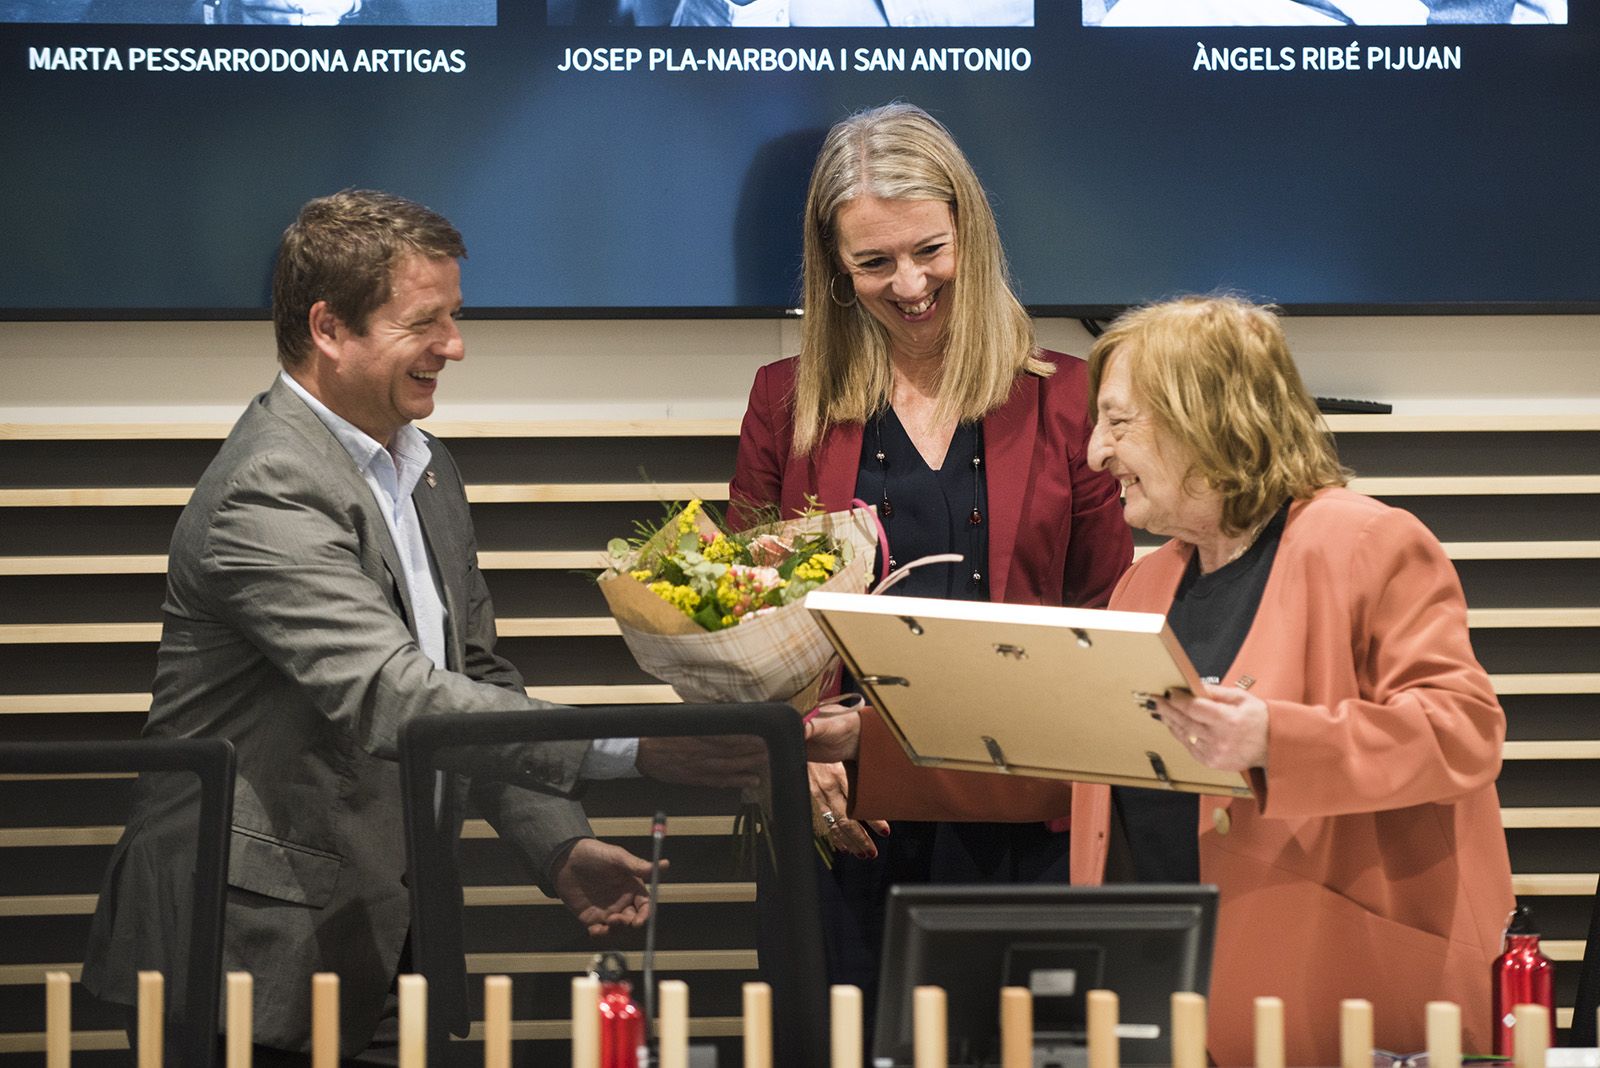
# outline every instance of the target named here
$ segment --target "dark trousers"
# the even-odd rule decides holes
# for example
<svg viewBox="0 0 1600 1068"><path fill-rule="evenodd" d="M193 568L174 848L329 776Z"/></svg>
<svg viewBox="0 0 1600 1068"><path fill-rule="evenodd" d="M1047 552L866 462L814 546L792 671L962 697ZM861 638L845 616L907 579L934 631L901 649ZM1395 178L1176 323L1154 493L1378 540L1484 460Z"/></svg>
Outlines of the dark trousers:
<svg viewBox="0 0 1600 1068"><path fill-rule="evenodd" d="M352 1066L398 1066L398 995L392 988L386 998L377 1030L368 1046L354 1057L341 1059L340 1064ZM252 1068L302 1068L311 1064L310 1054L283 1050L255 1043L252 1047ZM131 1049L138 1050L137 1012L129 1008L126 1029ZM168 1023L168 1040L164 1044L168 1064L176 1064L174 1057L179 1048L172 1040L175 1025ZM227 1064L227 1037L219 1036L214 1063L219 1068Z"/></svg>
<svg viewBox="0 0 1600 1068"><path fill-rule="evenodd" d="M877 840L879 855L868 861L835 852L830 870L819 861L819 886L829 983L857 985L862 991L866 1046L870 1047L878 1009L878 994L889 889L895 885L973 885L1065 883L1069 881L1068 834L1049 831L1043 823L921 823L894 821L890 838Z"/></svg>
<svg viewBox="0 0 1600 1068"><path fill-rule="evenodd" d="M252 1068L305 1068L311 1064L310 1054L286 1051L255 1044L252 1048ZM390 1050L387 1059L369 1059L377 1052L372 1046L355 1057L340 1060L340 1066L364 1066L385 1065L392 1066L398 1064L397 1046ZM217 1065L226 1065L225 1040L219 1044Z"/></svg>

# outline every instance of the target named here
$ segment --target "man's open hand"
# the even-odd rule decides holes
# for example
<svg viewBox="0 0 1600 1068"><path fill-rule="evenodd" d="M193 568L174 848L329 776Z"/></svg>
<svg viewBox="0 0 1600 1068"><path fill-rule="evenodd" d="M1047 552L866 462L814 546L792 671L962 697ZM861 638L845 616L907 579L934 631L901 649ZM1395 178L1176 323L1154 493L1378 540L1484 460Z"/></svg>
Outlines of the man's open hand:
<svg viewBox="0 0 1600 1068"><path fill-rule="evenodd" d="M577 840L562 860L555 874L555 889L560 899L593 936L605 935L615 927L641 927L648 918L648 882L652 867L650 861L638 857L618 846L590 838ZM664 872L669 862L661 860L661 867Z"/></svg>

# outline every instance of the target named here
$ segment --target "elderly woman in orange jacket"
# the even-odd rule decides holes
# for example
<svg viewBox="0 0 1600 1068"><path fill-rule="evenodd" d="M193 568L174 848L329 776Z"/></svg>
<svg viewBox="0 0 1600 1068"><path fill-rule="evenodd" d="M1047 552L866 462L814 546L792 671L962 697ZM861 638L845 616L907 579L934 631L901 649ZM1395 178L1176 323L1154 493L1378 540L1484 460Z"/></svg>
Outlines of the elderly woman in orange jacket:
<svg viewBox="0 0 1600 1068"><path fill-rule="evenodd" d="M1043 817L1071 809L1071 880L1203 881L1220 887L1221 905L1211 1000L1211 1055L1218 1065L1251 1063L1251 1001L1262 994L1285 999L1290 1064L1337 1063L1337 1001L1360 996L1375 1003L1378 1046L1405 1051L1424 1047L1424 1004L1437 998L1461 1004L1467 1050L1490 1051L1490 970L1514 896L1494 782L1500 767L1505 717L1469 643L1464 597L1452 566L1436 539L1412 515L1352 492L1272 312L1229 298L1189 298L1128 313L1098 341L1089 360L1097 420L1089 460L1122 483L1127 521L1172 539L1133 566L1111 596L1112 609L1163 612L1208 685L1203 694L1172 693L1151 709L1202 764L1246 773L1255 796L1236 800L1072 783L1052 798L1012 792L998 779L914 769L871 713L818 720L811 725L813 757L856 756L855 815L870 818L983 818L998 810Z"/></svg>

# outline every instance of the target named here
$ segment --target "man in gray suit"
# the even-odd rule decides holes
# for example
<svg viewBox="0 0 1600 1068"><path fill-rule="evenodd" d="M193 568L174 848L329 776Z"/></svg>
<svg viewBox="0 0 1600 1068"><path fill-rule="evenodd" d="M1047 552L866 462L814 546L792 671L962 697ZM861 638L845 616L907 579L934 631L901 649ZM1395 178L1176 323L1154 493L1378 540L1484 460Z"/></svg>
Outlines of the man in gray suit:
<svg viewBox="0 0 1600 1068"><path fill-rule="evenodd" d="M308 1050L310 976L321 970L340 974L342 1055L359 1055L391 1015L410 920L395 744L403 722L428 713L535 709L514 666L495 654L494 618L459 472L443 444L409 424L432 413L440 370L465 355L458 324L460 236L446 220L418 204L381 193L349 191L309 202L283 237L274 276L274 319L281 373L270 389L252 402L199 482L175 529L148 736L226 737L238 754L223 965L255 975L255 1040L275 1050ZM581 778L647 773L680 781L733 769L742 755L730 750L697 767L669 739L606 749L578 742L519 747L471 786L474 804L526 858L540 886L560 897L592 933L643 921L648 862L592 837L580 806L567 798ZM181 815L186 786L148 775L140 783L133 816L113 856L86 957L84 983L98 997L131 1004L137 969L158 968L168 976L170 1005L180 1003L192 830Z"/></svg>

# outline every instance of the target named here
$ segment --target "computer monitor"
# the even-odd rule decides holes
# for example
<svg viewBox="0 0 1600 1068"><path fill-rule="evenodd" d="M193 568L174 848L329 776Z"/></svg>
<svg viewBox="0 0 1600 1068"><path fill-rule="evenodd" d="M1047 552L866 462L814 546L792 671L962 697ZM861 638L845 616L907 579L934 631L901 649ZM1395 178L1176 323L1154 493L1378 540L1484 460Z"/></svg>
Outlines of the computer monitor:
<svg viewBox="0 0 1600 1068"><path fill-rule="evenodd" d="M999 990L1007 985L1029 988L1034 996L1035 1042L1062 1048L1062 1064L1085 1042L1086 992L1104 988L1118 993L1121 1064L1170 1065L1170 995L1176 991L1208 992L1217 904L1215 887L1190 885L1146 885L1079 887L1029 885L1025 886L898 886L890 892L874 1045L874 1064L882 1068L913 1063L913 991L924 984L945 989L951 1066L975 1066L999 1064Z"/></svg>

